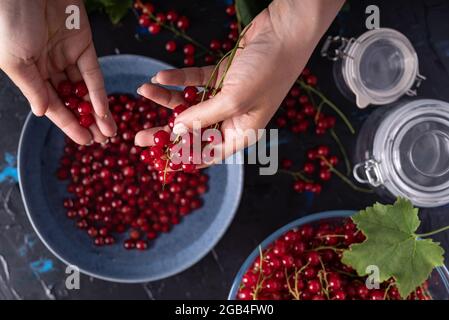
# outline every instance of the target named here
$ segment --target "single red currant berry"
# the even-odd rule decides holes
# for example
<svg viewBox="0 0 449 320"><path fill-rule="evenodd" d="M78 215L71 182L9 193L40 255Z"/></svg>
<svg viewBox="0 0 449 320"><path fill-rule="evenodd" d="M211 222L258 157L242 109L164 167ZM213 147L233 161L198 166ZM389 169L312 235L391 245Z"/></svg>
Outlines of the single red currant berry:
<svg viewBox="0 0 449 320"><path fill-rule="evenodd" d="M374 291L370 293L369 298L371 300L384 300L385 298L385 292L382 290L374 290Z"/></svg>
<svg viewBox="0 0 449 320"><path fill-rule="evenodd" d="M305 115L310 116L314 116L316 112L315 107L314 109L313 105L309 104L305 104L303 107L303 111Z"/></svg>
<svg viewBox="0 0 449 320"><path fill-rule="evenodd" d="M331 171L329 169L325 169L325 168L320 170L319 176L321 180L326 181L330 180L332 176Z"/></svg>
<svg viewBox="0 0 449 320"><path fill-rule="evenodd" d="M190 23L189 19L185 16L181 16L177 22L177 24L176 24L179 29L185 30L189 28L190 24Z"/></svg>
<svg viewBox="0 0 449 320"><path fill-rule="evenodd" d="M185 56L183 61L185 66L192 66L196 63L195 62L194 56L192 56L188 55L190 56Z"/></svg>
<svg viewBox="0 0 449 320"><path fill-rule="evenodd" d="M68 109L72 110L76 110L80 101L78 98L74 97L66 97L68 98L64 99L64 104Z"/></svg>
<svg viewBox="0 0 449 320"><path fill-rule="evenodd" d="M158 23L161 24L165 22L166 20L166 15L162 13L157 13L155 18Z"/></svg>
<svg viewBox="0 0 449 320"><path fill-rule="evenodd" d="M196 168L196 165L194 164L182 164L182 170L187 173L190 173L195 172Z"/></svg>
<svg viewBox="0 0 449 320"><path fill-rule="evenodd" d="M308 162L304 164L303 170L306 174L310 174L314 173L315 169L315 165L313 164L314 163Z"/></svg>
<svg viewBox="0 0 449 320"><path fill-rule="evenodd" d="M227 52L233 49L234 45L232 41L228 40L224 40L226 41L223 41L222 46L223 51Z"/></svg>
<svg viewBox="0 0 449 320"><path fill-rule="evenodd" d="M331 156L328 160L328 161L331 165L335 167L338 163L338 161L339 161L337 156Z"/></svg>
<svg viewBox="0 0 449 320"><path fill-rule="evenodd" d="M303 181L299 180L294 182L293 187L294 191L298 193L302 193L305 189L305 183Z"/></svg>
<svg viewBox="0 0 449 320"><path fill-rule="evenodd" d="M154 35L159 33L161 30L161 28L159 24L155 23L151 23L148 28L149 33Z"/></svg>
<svg viewBox="0 0 449 320"><path fill-rule="evenodd" d="M319 281L317 280L309 280L307 283L307 289L310 293L315 294L321 291L321 285Z"/></svg>
<svg viewBox="0 0 449 320"><path fill-rule="evenodd" d="M175 41L171 40L167 42L165 46L166 51L172 53L176 51L177 46Z"/></svg>
<svg viewBox="0 0 449 320"><path fill-rule="evenodd" d="M196 87L192 86L186 86L183 92L184 94L184 98L187 102L191 103L195 103L197 100L197 95L198 91Z"/></svg>
<svg viewBox="0 0 449 320"><path fill-rule="evenodd" d="M238 30L239 26L238 27L238 23L237 21L233 21L229 24L229 28L232 30Z"/></svg>
<svg viewBox="0 0 449 320"><path fill-rule="evenodd" d="M93 110L92 104L90 102L86 101L81 101L83 102L80 102L77 109L78 113L78 114L82 116L91 114Z"/></svg>
<svg viewBox="0 0 449 320"><path fill-rule="evenodd" d="M206 64L212 64L216 62L214 61L216 61L214 56L210 55L205 55L205 56L204 60Z"/></svg>
<svg viewBox="0 0 449 320"><path fill-rule="evenodd" d="M91 113L86 115L81 115L79 119L79 122L81 126L87 128L94 124L95 122L95 120Z"/></svg>
<svg viewBox="0 0 449 320"><path fill-rule="evenodd" d="M310 191L313 193L318 194L320 194L322 190L322 186L319 184L313 184L313 185Z"/></svg>
<svg viewBox="0 0 449 320"><path fill-rule="evenodd" d="M195 47L194 45L189 43L189 44L184 45L183 49L183 53L188 56L193 56L195 53Z"/></svg>
<svg viewBox="0 0 449 320"><path fill-rule="evenodd" d="M176 117L178 116L188 108L186 105L182 104L181 104L177 106L176 106L173 111L173 116ZM184 97L188 96L189 99L193 98L193 95L195 98L195 102L197 93L195 92L194 96L193 93L193 92L186 92L187 87L188 88L187 86L184 90ZM193 88L196 90L196 89L194 86ZM190 91L190 89L188 90ZM189 100L188 102L190 102Z"/></svg>
<svg viewBox="0 0 449 320"><path fill-rule="evenodd" d="M328 146L321 145L323 146L319 146L317 150L317 154L320 156L327 157L330 151Z"/></svg>
<svg viewBox="0 0 449 320"><path fill-rule="evenodd" d="M153 138L154 140L154 144L159 147L162 148L167 145L170 141L170 134L167 132L163 130L160 130L155 133Z"/></svg>
<svg viewBox="0 0 449 320"><path fill-rule="evenodd" d="M290 159L289 159L286 158L281 160L281 165L282 169L288 170L289 169L293 166L293 161Z"/></svg>
<svg viewBox="0 0 449 320"><path fill-rule="evenodd" d="M70 81L69 81L66 80L62 81L58 84L57 91L60 97L67 97L71 95L72 93L72 85Z"/></svg>
<svg viewBox="0 0 449 320"><path fill-rule="evenodd" d="M231 30L229 34L228 35L228 39L234 42L236 42L238 40L239 34L238 30Z"/></svg>
<svg viewBox="0 0 449 320"><path fill-rule="evenodd" d="M84 81L78 81L74 86L74 93L77 97L81 98L86 96L88 93L88 89Z"/></svg>
<svg viewBox="0 0 449 320"><path fill-rule="evenodd" d="M213 41L212 39L209 46L211 50L216 51L220 50L221 46L221 42L218 40L217 39L213 39Z"/></svg>
<svg viewBox="0 0 449 320"><path fill-rule="evenodd" d="M309 75L306 79L306 83L311 86L316 86L317 84L318 79L317 78L315 75Z"/></svg>
<svg viewBox="0 0 449 320"><path fill-rule="evenodd" d="M310 150L307 153L307 158L310 160L315 160L317 156L317 154L316 150L312 150L314 149Z"/></svg>
<svg viewBox="0 0 449 320"><path fill-rule="evenodd" d="M144 15L141 15L139 18L138 22L140 26L147 28L148 28L151 22L148 16Z"/></svg>
<svg viewBox="0 0 449 320"><path fill-rule="evenodd" d="M172 22L176 22L178 20L178 16L179 16L177 12L173 11L168 11L166 15L166 17L167 21Z"/></svg>
<svg viewBox="0 0 449 320"><path fill-rule="evenodd" d="M227 5L226 12L229 16L234 16L236 14L236 10L234 5L229 5L228 7Z"/></svg>

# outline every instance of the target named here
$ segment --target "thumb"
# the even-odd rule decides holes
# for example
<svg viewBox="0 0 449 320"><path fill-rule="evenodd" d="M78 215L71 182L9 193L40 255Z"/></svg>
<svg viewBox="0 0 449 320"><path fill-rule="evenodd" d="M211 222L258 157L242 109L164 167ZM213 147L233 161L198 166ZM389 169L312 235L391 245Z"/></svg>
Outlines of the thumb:
<svg viewBox="0 0 449 320"><path fill-rule="evenodd" d="M220 122L230 117L239 111L239 102L227 95L221 92L212 98L202 102L189 108L176 117L173 132L176 134L183 134L194 128L194 125L200 124L201 128L204 128Z"/></svg>

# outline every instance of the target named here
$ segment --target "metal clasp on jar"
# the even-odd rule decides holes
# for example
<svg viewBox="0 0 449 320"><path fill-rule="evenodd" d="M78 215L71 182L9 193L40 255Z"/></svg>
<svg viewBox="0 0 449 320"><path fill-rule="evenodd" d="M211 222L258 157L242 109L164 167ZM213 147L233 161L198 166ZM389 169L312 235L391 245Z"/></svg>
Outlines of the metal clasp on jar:
<svg viewBox="0 0 449 320"><path fill-rule="evenodd" d="M406 91L406 94L409 96L417 96L417 90L421 85L424 80L426 80L426 77L418 73L416 76L416 78L411 88Z"/></svg>
<svg viewBox="0 0 449 320"><path fill-rule="evenodd" d="M338 36L328 36L322 47L321 52L321 56L326 58L332 61L336 61L344 57L353 58L347 54L347 49L357 40L354 38L349 39L344 37Z"/></svg>
<svg viewBox="0 0 449 320"><path fill-rule="evenodd" d="M369 184L374 187L378 187L383 185L383 181L380 170L379 166L379 162L376 161L376 160L370 159L364 162L356 164L353 169L353 175L356 180L360 183L365 184ZM360 175L360 170L364 174L365 178Z"/></svg>

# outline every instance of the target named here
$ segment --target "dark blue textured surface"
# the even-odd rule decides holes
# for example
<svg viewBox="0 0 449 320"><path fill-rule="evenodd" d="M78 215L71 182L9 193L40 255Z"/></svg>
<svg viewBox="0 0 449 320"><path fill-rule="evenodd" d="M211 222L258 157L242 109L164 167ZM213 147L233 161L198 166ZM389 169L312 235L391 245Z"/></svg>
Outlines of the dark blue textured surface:
<svg viewBox="0 0 449 320"><path fill-rule="evenodd" d="M187 217L168 234L164 234L154 241L149 250L142 252L123 250L120 240L115 246L97 248L93 245L87 234L76 229L74 222L67 219L62 205L63 199L69 197L65 184L58 180L55 175L64 145L64 134L46 118L40 119L30 115L26 122L19 147L19 173L22 195L31 221L41 239L54 254L67 263L75 265L87 274L104 279L125 282L141 282L161 279L182 271L198 261L214 247L229 225L236 211L241 195L243 183L243 165L219 165L208 169L210 190L203 196L204 206ZM166 64L147 58L123 55L102 58L101 62L108 92L134 93L137 87L158 70L168 68Z"/></svg>

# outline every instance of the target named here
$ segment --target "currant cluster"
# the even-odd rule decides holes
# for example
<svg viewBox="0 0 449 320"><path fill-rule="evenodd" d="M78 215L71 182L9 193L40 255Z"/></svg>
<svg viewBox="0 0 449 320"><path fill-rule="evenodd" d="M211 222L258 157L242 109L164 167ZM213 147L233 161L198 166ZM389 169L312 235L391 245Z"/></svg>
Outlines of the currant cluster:
<svg viewBox="0 0 449 320"><path fill-rule="evenodd" d="M310 97L309 93L302 89L296 83L291 89L281 105L280 112L275 120L276 124L279 128L288 128L294 133L304 133L309 131L309 129L313 128L316 135L323 135L330 129L334 128L336 123L336 118L333 116L325 115L322 111L318 111ZM305 68L300 77L299 80L311 87L316 87L318 81L316 76L312 74L308 68Z"/></svg>
<svg viewBox="0 0 449 320"><path fill-rule="evenodd" d="M138 22L140 26L148 31L152 35L156 35L160 33L163 28L170 30L176 38L184 38L186 43L182 46L182 51L184 55L184 66L191 66L195 64L195 54L198 49L204 54L204 62L207 64L212 64L216 62L217 58L221 56L225 53L233 49L239 36L239 25L235 18L236 14L235 6L232 4L226 7L226 14L233 19L229 24L229 32L226 39L221 40L217 39L212 39L207 47L202 45L188 36L185 31L191 26L189 18L173 10L166 12L158 12L152 3L151 3L138 0L134 2L134 7L138 15ZM171 39L165 45L166 52L173 53L178 50L179 44L175 39Z"/></svg>
<svg viewBox="0 0 449 320"><path fill-rule="evenodd" d="M60 98L63 102L66 107L73 112L78 119L81 126L87 128L95 123L95 119L93 115L93 109L92 104L84 99L88 95L88 90L86 84L82 81L75 83L66 80L60 82L57 87L57 92Z"/></svg>
<svg viewBox="0 0 449 320"><path fill-rule="evenodd" d="M388 299L397 300L401 298L392 278L380 284L380 288L369 290L365 284L366 277L359 277L352 268L345 265L341 262L342 250L348 248L351 244L363 242L365 238L350 219L338 219L322 222L316 225L307 224L287 232L268 246L254 262L244 275L237 296L238 300L357 300L381 300ZM419 287L407 298L423 300L432 299L427 289L427 282Z"/></svg>
<svg viewBox="0 0 449 320"><path fill-rule="evenodd" d="M189 132L182 135L176 136L172 133L164 130L159 130L153 135L154 145L149 148L145 149L141 152L141 160L146 164L158 171L161 176L165 178L164 182L167 184L173 182L176 171L182 171L188 173L193 173L197 172L197 167L194 162L193 133ZM184 103L179 105L174 108L173 113L168 120L168 125L169 129L173 129L175 120L177 116L186 110L192 105L197 104L200 95L196 87L188 86L183 90L184 96ZM188 149L190 153L187 157L183 157L182 151ZM211 137L201 146L203 147L207 144L213 142L213 137ZM203 150L198 150L199 153Z"/></svg>
<svg viewBox="0 0 449 320"><path fill-rule="evenodd" d="M147 250L151 241L161 233L169 232L173 226L179 224L182 218L202 206L201 195L208 191L208 175L201 173L189 174L182 172L171 173L172 184L164 189L165 177L152 166L140 161L141 148L134 146L134 138L137 131L167 124L170 114L167 110L142 97L137 99L126 95L110 95L109 102L114 119L118 127L118 134L106 144L96 144L89 146L80 146L71 141L67 140L57 173L59 179L68 181L67 190L73 197L65 199L63 204L68 218L73 219L77 227L87 232L96 246L113 245L119 238L124 240L123 245L125 249Z"/></svg>
<svg viewBox="0 0 449 320"><path fill-rule="evenodd" d="M294 191L300 193L307 191L319 194L322 190L323 185L322 184L328 181L332 178L332 173L330 169L338 165L339 159L336 155L331 155L329 146L323 145L307 150L307 160L300 171L291 171L295 163L291 159L285 158L281 160L281 165L282 169L291 174L295 179L293 186ZM317 180L321 182L313 182Z"/></svg>

